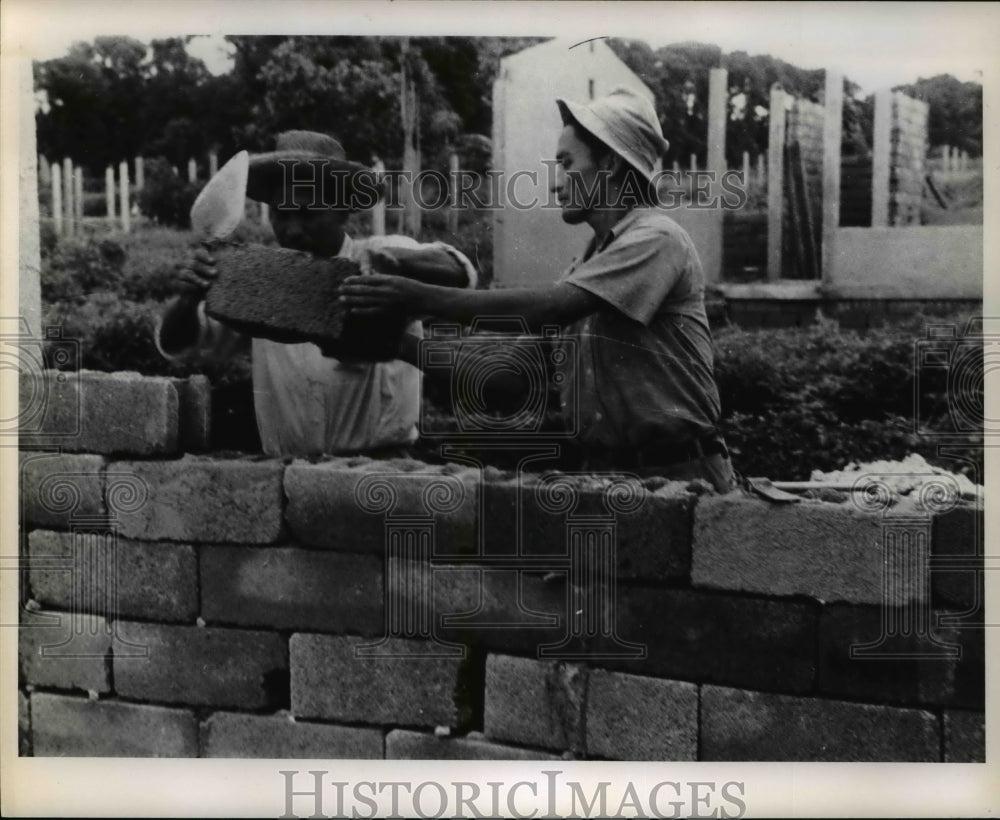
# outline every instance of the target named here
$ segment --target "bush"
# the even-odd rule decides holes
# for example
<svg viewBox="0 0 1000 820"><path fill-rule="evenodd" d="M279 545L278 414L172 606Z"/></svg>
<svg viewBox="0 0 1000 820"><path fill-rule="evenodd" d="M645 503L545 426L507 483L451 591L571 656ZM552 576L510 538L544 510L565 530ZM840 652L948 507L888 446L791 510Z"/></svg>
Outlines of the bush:
<svg viewBox="0 0 1000 820"><path fill-rule="evenodd" d="M139 194L138 201L141 212L158 224L182 228L190 228L190 210L202 186L198 184L187 182L175 173L170 163L162 157L157 157L147 161L144 167L145 172L144 187Z"/></svg>
<svg viewBox="0 0 1000 820"><path fill-rule="evenodd" d="M77 303L82 302L88 294L101 290L116 290L120 285L126 254L124 247L117 241L110 238L98 239L88 236L77 238L67 238L49 245L47 237L41 246L47 250L41 257L40 284L43 301L51 303L62 302Z"/></svg>
<svg viewBox="0 0 1000 820"><path fill-rule="evenodd" d="M976 468L939 457L935 438L915 432L914 379L915 342L923 336L924 318L917 316L900 323L859 333L840 329L836 321L824 320L808 328L749 330L732 327L716 332L716 376L723 404L723 429L734 456L734 466L745 475L760 475L778 479L808 479L812 469L837 470L850 462L901 458L916 451L933 463L972 475ZM918 398L920 419L928 429L947 429L948 403L946 385L923 382ZM982 434L970 434L965 446L956 449L982 468L982 451L975 448ZM954 317L964 327L965 317Z"/></svg>

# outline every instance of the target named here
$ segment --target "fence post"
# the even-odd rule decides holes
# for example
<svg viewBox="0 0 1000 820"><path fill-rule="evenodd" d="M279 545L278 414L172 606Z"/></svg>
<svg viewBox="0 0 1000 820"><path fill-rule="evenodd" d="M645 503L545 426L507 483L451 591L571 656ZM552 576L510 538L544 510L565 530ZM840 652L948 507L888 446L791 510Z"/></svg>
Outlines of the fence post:
<svg viewBox="0 0 1000 820"><path fill-rule="evenodd" d="M748 151L744 151L742 155L742 163L743 185L745 191L749 188L751 181L751 167L750 154Z"/></svg>
<svg viewBox="0 0 1000 820"><path fill-rule="evenodd" d="M890 176L892 100L891 90L886 89L876 92L873 135L872 182L871 194L872 210L871 227L884 227L889 225Z"/></svg>
<svg viewBox="0 0 1000 820"><path fill-rule="evenodd" d="M106 214L110 228L114 228L115 212L115 188L114 171L112 165L107 165L105 172Z"/></svg>
<svg viewBox="0 0 1000 820"><path fill-rule="evenodd" d="M84 209L83 204L84 193L83 184L83 170L82 166L77 166L74 170L74 202L75 220L82 234Z"/></svg>
<svg viewBox="0 0 1000 820"><path fill-rule="evenodd" d="M62 196L62 175L60 163L56 162L51 165L51 173L52 213L55 231L58 236L62 236L64 231L64 220Z"/></svg>
<svg viewBox="0 0 1000 820"><path fill-rule="evenodd" d="M384 236L386 232L386 204L384 196L380 196L372 210L372 234L376 236ZM384 179L385 167L382 159L376 159L373 168L380 183Z"/></svg>
<svg viewBox="0 0 1000 820"><path fill-rule="evenodd" d="M39 154L37 157L39 176L39 180L42 187L47 187L51 185L51 170L50 163L44 155Z"/></svg>
<svg viewBox="0 0 1000 820"><path fill-rule="evenodd" d="M134 158L135 170L135 179L137 191L142 191L144 188L144 161L142 156L137 156Z"/></svg>
<svg viewBox="0 0 1000 820"><path fill-rule="evenodd" d="M127 161L124 160L119 163L119 183L121 224L123 232L127 233L130 232L130 208L129 185L129 170Z"/></svg>
<svg viewBox="0 0 1000 820"><path fill-rule="evenodd" d="M74 220L75 210L73 202L74 182L74 177L72 161L69 157L63 159L63 207L64 211L66 235L71 236L75 233L75 229Z"/></svg>
<svg viewBox="0 0 1000 820"><path fill-rule="evenodd" d="M782 271L782 251L784 171L783 155L785 139L785 93L781 85L777 83L771 86L769 106L769 134L768 138L767 181L768 234L767 245L767 279L772 280L780 279Z"/></svg>
<svg viewBox="0 0 1000 820"><path fill-rule="evenodd" d="M194 184L197 180L197 166L194 158L189 158L187 169L189 182Z"/></svg>
<svg viewBox="0 0 1000 820"><path fill-rule="evenodd" d="M758 153L757 158L757 183L762 186L766 184L766 167L764 153Z"/></svg>
<svg viewBox="0 0 1000 820"><path fill-rule="evenodd" d="M453 235L457 234L458 226L458 211L459 205L457 193L457 186L459 167L459 158L457 153L453 151L449 157L449 184L450 192L447 225L449 232Z"/></svg>
<svg viewBox="0 0 1000 820"><path fill-rule="evenodd" d="M218 170L218 157L216 151L211 151L208 158L209 160L209 178L214 177Z"/></svg>
<svg viewBox="0 0 1000 820"><path fill-rule="evenodd" d="M263 226L269 224L269 205L265 202L260 202L260 222Z"/></svg>
<svg viewBox="0 0 1000 820"><path fill-rule="evenodd" d="M838 72L827 69L825 79L825 90L824 101L825 105L823 155L823 211L822 252L822 282L829 284L833 275L834 246L836 233L839 225L841 190L841 155L843 92L843 76Z"/></svg>

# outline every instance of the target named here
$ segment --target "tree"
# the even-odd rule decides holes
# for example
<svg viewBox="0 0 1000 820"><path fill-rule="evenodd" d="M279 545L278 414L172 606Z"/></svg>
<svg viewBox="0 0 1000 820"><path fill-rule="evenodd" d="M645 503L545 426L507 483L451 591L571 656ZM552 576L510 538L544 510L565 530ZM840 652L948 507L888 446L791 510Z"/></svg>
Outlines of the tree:
<svg viewBox="0 0 1000 820"><path fill-rule="evenodd" d="M962 82L948 73L928 78L919 78L916 83L898 86L893 89L929 103L929 141L931 146L950 145L977 157L982 155L983 104L982 85L974 82Z"/></svg>

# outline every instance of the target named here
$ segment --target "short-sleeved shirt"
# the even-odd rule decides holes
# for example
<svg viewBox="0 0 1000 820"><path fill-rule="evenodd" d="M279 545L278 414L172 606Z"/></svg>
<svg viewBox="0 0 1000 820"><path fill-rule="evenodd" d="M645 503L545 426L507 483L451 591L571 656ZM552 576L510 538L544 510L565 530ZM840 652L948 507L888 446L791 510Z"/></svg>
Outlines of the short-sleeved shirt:
<svg viewBox="0 0 1000 820"><path fill-rule="evenodd" d="M255 410L263 451L270 456L305 455L352 452L409 444L416 440L420 405L421 374L417 368L400 360L372 363L347 363L323 355L315 343L285 344L261 338L252 338L252 371ZM204 314L203 305L199 311L201 330L194 354L212 355L235 346L240 334ZM361 261L366 250L427 247L406 236L393 235L356 239L346 236L338 256ZM456 258L467 271L470 287L475 287L476 271L467 257L445 243L433 243ZM410 332L422 334L419 320L409 328Z"/></svg>
<svg viewBox="0 0 1000 820"><path fill-rule="evenodd" d="M633 209L616 224L597 248L595 236L583 256L569 267L561 279L602 298L604 307L567 327L565 345L576 347L578 368L562 387L563 415L569 423L576 414L580 441L586 445L612 448L657 443L682 442L714 433L720 417L720 400L713 372L713 346L704 305L704 277L699 256L687 232L660 210L642 207Z"/></svg>

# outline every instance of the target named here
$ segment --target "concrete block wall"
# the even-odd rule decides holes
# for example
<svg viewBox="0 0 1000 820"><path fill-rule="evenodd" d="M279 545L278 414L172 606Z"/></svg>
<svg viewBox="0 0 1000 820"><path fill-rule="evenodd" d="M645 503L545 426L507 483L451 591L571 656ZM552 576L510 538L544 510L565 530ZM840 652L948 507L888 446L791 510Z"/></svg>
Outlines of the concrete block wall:
<svg viewBox="0 0 1000 820"><path fill-rule="evenodd" d="M889 224L893 226L919 225L925 176L927 172L928 130L929 107L927 103L907 96L901 92L892 92L890 143L890 177Z"/></svg>
<svg viewBox="0 0 1000 820"><path fill-rule="evenodd" d="M841 760L983 760L984 665L983 630L938 625L937 617L975 608L978 585L953 570L925 584L886 557L882 537L894 511L866 514L849 503L809 502L783 507L674 482L542 473L522 476L455 465L340 457L316 462L183 452L182 413L170 414L177 388L167 380L140 389L132 378L91 376L79 390L101 390L110 413L107 440L95 429L61 451L24 446L21 455L22 619L19 660L20 753L42 756L109 756L450 759ZM908 508L909 525L930 536L931 560L981 555L982 510L961 506L942 514ZM170 423L155 447L125 430L139 409ZM884 627L910 618L928 627L905 636ZM891 609L882 607L883 578L894 589ZM867 647L868 657L851 657L851 647Z"/></svg>

